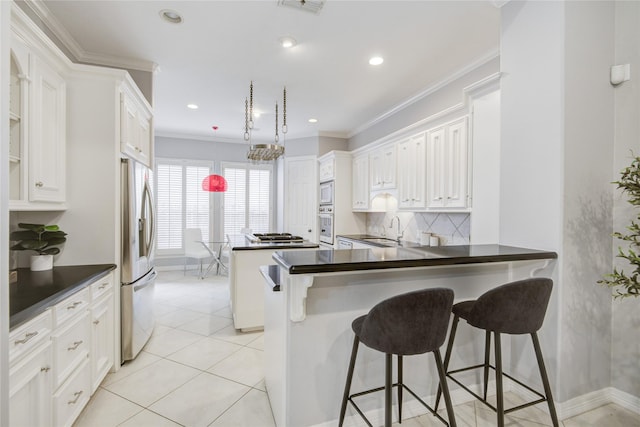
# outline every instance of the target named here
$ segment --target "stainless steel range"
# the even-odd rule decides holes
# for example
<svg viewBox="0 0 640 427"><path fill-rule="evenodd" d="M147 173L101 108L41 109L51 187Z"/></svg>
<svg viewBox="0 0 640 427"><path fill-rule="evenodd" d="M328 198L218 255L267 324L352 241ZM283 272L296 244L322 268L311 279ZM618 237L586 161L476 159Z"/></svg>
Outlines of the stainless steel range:
<svg viewBox="0 0 640 427"><path fill-rule="evenodd" d="M247 234L246 237L250 242L255 243L276 243L293 242L298 243L303 242L303 238L299 236L295 236L289 233L254 233L252 234Z"/></svg>

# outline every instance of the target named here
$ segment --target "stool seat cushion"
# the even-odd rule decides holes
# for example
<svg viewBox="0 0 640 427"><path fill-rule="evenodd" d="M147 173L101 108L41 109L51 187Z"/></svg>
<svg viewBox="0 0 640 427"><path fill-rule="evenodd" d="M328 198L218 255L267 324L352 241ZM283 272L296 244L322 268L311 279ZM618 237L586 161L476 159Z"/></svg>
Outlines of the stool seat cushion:
<svg viewBox="0 0 640 427"><path fill-rule="evenodd" d="M407 293L387 299L374 306L368 314L355 319L352 323L353 331L361 342L369 347L388 354L406 355L419 354L435 351L444 343L448 326L454 295L452 289L440 288L432 288Z"/></svg>
<svg viewBox="0 0 640 427"><path fill-rule="evenodd" d="M453 314L458 316L461 318L466 320L468 318L469 314L475 303L474 299L469 301L465 301L458 303L455 304L452 309Z"/></svg>
<svg viewBox="0 0 640 427"><path fill-rule="evenodd" d="M529 334L538 331L542 325L550 297L553 284L552 280L547 278L531 278L513 282L495 288L481 295L476 301L467 301L454 305L453 312L473 326L490 331L511 334Z"/></svg>

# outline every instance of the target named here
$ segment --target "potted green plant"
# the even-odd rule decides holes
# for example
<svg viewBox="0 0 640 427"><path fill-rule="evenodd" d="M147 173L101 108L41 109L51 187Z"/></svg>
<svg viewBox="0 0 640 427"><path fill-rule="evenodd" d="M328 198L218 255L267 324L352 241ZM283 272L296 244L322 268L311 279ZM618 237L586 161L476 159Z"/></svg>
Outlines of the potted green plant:
<svg viewBox="0 0 640 427"><path fill-rule="evenodd" d="M627 274L621 269L614 267L612 274L606 274L603 279L598 281L598 283L612 288L614 298L635 297L640 297L640 249L640 213L636 215L636 220L632 220L630 225L626 227L628 234L617 232L613 233L613 236L628 243L628 249L618 248L618 257L626 259L634 270L631 274ZM620 180L612 182L620 189L629 196L628 201L630 204L636 207L640 206L640 157L635 157L630 166L622 170Z"/></svg>
<svg viewBox="0 0 640 427"><path fill-rule="evenodd" d="M26 223L19 223L18 226L21 230L14 231L10 235L10 240L18 242L9 249L18 251L29 250L35 251L38 254L31 257L31 271L37 271L48 270L52 269L53 263L53 256L61 252L58 246L65 242L67 233L61 231L57 225L32 224Z"/></svg>

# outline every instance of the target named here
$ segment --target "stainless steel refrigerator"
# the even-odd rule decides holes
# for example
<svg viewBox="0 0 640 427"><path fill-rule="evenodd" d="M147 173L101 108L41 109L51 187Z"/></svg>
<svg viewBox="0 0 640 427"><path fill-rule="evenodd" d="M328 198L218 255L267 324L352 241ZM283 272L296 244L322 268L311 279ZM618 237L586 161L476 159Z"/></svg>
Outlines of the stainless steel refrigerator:
<svg viewBox="0 0 640 427"><path fill-rule="evenodd" d="M122 226L121 293L121 339L122 362L134 359L149 339L154 329L153 298L155 281L157 273L154 268L155 236L155 220L151 181L153 172L142 164L131 159L121 159L121 172L122 198L121 202L122 212L121 222Z"/></svg>

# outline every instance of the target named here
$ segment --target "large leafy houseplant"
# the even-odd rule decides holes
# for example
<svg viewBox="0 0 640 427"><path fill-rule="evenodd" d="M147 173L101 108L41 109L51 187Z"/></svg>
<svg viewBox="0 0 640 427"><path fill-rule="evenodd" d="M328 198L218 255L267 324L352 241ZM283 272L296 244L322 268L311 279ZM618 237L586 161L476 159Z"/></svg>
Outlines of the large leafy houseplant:
<svg viewBox="0 0 640 427"><path fill-rule="evenodd" d="M603 279L597 282L601 284L613 288L613 295L615 298L634 297L640 297L640 223L640 212L634 221L633 219L630 225L626 227L628 234L617 232L613 233L613 236L621 240L628 242L628 247L626 250L621 247L618 248L618 257L626 259L634 270L631 274L627 274L621 269L614 267L613 273L605 275ZM630 166L622 170L620 180L612 182L624 193L628 194L628 202L632 205L636 207L640 206L640 157L635 157Z"/></svg>
<svg viewBox="0 0 640 427"><path fill-rule="evenodd" d="M39 224L19 223L18 226L21 230L14 231L10 235L10 240L18 242L9 249L19 251L28 250L32 250L41 255L55 255L61 252L57 246L65 242L67 233L61 231L57 225L47 225Z"/></svg>

